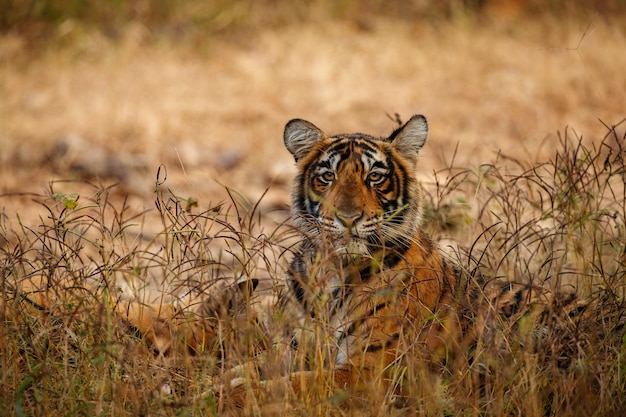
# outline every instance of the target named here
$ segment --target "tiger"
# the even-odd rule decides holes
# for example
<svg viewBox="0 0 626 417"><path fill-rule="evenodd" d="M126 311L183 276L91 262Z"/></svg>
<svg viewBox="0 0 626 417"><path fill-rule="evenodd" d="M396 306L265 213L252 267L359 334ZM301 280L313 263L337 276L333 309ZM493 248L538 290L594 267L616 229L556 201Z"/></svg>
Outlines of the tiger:
<svg viewBox="0 0 626 417"><path fill-rule="evenodd" d="M65 317L85 316L98 311L108 311L115 320L126 328L126 333L138 335L148 349L157 357L205 354L222 359L226 350L224 344L235 332L253 328L243 324L251 322L247 301L258 284L258 280L253 278L240 279L231 284L226 278L218 280L206 291L183 303L166 296L152 297L156 300L144 301L130 295L130 291L123 285L116 287L111 296L103 296L103 290L94 283L82 282L72 282L68 279L51 278L39 275L24 278L8 291L14 297L0 300L0 311L11 311L18 315L29 315L38 314L45 318L61 320Z"/></svg>
<svg viewBox="0 0 626 417"><path fill-rule="evenodd" d="M294 158L297 169L292 192L292 215L301 239L287 268L284 291L279 295L276 309L284 319L283 339L274 343L290 353L279 355L285 358L287 371L278 377L272 376L262 358L245 364L225 374L230 397L241 406L250 394L258 396L286 386L297 396L307 395L323 381L329 398L335 398L333 393L346 392L350 395L377 390L402 397L401 369L411 355L420 355L430 364L446 366L480 360L479 343L501 344L503 352L512 352L498 329L505 325L521 329L520 345L533 345L535 349L556 331L576 326L582 315L593 315L597 311L571 294L555 294L549 289L527 283L494 280L490 283L480 272L464 270L446 257L424 230L423 190L416 177L418 158L428 136L428 123L424 115L414 115L385 138L361 133L329 135L309 121L295 118L286 124L283 137L285 146ZM558 349L550 339L546 345Z"/></svg>
<svg viewBox="0 0 626 417"><path fill-rule="evenodd" d="M422 190L415 176L419 153L427 140L428 126L425 116L415 115L385 139L361 133L329 136L309 121L294 119L285 124L284 144L295 160L298 172L293 184L292 214L302 239L287 270L285 291L279 295L277 309L291 319L285 331L299 368L288 377L291 388L297 393L311 389L320 370L310 370L313 362L308 347L324 344L316 362L325 364L333 387L353 389L363 384L382 383L385 374L405 351L411 350L426 319L442 312L441 326L455 325L445 318L452 309L458 282L456 269L444 257L422 228ZM235 378L230 385L242 384L242 378ZM264 381L261 385L270 386L272 381ZM236 391L229 396L239 398ZM297 352L304 352L300 359Z"/></svg>
<svg viewBox="0 0 626 417"><path fill-rule="evenodd" d="M423 215L421 188L414 175L419 153L427 140L428 126L425 116L415 115L387 138L377 138L364 134L346 134L329 136L310 122L299 119L290 121L285 127L284 144L296 161L299 172L294 181L292 208L297 227L303 234L303 241L288 269L287 276L288 295L281 301L298 311L299 320L294 336L294 345L310 343L319 317L328 332L334 337L333 350L324 361L332 364L334 382L340 387L354 386L372 379L363 370L385 369L414 342L406 330L427 317L450 308L457 286L456 273L421 227ZM301 382L301 375L294 375L295 386Z"/></svg>

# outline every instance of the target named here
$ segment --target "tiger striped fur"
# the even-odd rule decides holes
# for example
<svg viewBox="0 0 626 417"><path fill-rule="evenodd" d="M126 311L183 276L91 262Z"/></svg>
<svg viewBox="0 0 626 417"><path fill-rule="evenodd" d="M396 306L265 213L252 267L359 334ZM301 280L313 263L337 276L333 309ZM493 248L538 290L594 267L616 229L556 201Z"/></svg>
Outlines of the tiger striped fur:
<svg viewBox="0 0 626 417"><path fill-rule="evenodd" d="M294 353L291 375L280 379L298 393L305 393L319 384L320 377L330 385L330 393L337 389L355 393L363 388L379 387L384 391L398 387L397 372L408 356L416 354L431 363L468 363L481 361L480 344L499 345L504 355L511 352L511 340L502 340L502 327L515 328L519 335L516 344L534 349L559 350L556 356L567 362L569 353L565 345L576 337L573 329L580 329L581 316L598 314L590 302L565 294L553 294L547 289L523 283L494 281L490 283L456 268L441 253L422 228L422 191L415 177L418 156L427 138L429 125L423 116L415 115L385 139L359 133L329 136L310 122L298 119L287 122L283 142L296 161L298 172L293 184L292 212L303 239L288 268L285 293L280 296L279 307L291 321L287 330ZM569 335L554 343L555 338L544 343L558 332ZM261 383L267 391L276 381L267 379ZM241 387L242 378L236 378L230 386Z"/></svg>

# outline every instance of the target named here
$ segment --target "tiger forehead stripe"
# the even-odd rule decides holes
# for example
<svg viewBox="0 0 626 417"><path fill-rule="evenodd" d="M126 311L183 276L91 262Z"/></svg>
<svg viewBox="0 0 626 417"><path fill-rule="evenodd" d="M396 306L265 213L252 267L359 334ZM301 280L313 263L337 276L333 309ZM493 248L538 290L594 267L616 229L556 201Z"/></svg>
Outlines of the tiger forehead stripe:
<svg viewBox="0 0 626 417"><path fill-rule="evenodd" d="M348 159L350 157L361 155L360 159L366 169L370 169L375 166L383 168L386 168L385 159L385 153L369 140L359 137L357 138L351 137L342 138L331 144L325 152L327 157L323 161L319 161L317 165L319 168L324 167L331 167L336 169L341 161Z"/></svg>
<svg viewBox="0 0 626 417"><path fill-rule="evenodd" d="M363 138L346 137L337 140L331 144L327 150L328 153L338 152L339 153L353 152L357 151L362 152L366 152L372 154L378 153L380 151L376 145L370 141Z"/></svg>

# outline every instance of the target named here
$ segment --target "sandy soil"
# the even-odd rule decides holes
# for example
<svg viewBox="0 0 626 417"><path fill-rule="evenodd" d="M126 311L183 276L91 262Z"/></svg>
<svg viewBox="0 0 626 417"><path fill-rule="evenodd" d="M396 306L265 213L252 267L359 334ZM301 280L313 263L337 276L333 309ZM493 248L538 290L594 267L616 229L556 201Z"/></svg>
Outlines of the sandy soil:
<svg viewBox="0 0 626 417"><path fill-rule="evenodd" d="M558 142L557 132L568 126L590 141L600 140L607 130L600 121L615 125L626 117L626 26L623 21L591 17L573 20L540 19L483 24L475 22L407 22L381 18L360 22L294 23L275 28L254 29L235 39L214 36L192 46L171 41L149 42L145 27L130 27L122 40L114 41L65 23L51 46L32 54L27 43L15 33L0 36L0 196L0 205L10 217L17 210L24 219L40 215L41 207L29 203L32 194L46 195L50 181L82 178L106 184L120 182L119 194L130 193L129 205L136 210L153 207L153 193L158 166L167 167L167 186L180 196L197 198L201 208L225 199L223 184L233 187L254 201L271 185L264 208L276 208L288 203L288 190L293 171L292 159L282 145L282 128L290 118L306 118L330 133L361 131L379 135L389 134L395 125L386 115L398 113L403 120L418 112L427 116L432 134L423 152L420 176L427 180L433 171L450 164L457 148L455 165L469 167L496 160L498 152L526 163L550 158ZM76 182L55 183L54 192L84 192Z"/></svg>

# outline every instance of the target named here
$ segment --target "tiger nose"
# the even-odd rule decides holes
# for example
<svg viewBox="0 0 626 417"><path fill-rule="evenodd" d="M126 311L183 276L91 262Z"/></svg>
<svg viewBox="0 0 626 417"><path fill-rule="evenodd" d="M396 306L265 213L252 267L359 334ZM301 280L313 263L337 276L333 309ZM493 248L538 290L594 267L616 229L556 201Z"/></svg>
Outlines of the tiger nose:
<svg viewBox="0 0 626 417"><path fill-rule="evenodd" d="M348 228L350 228L354 226L363 215L363 214L364 213L361 212L357 213L336 213L336 217L339 222L344 226Z"/></svg>

